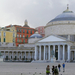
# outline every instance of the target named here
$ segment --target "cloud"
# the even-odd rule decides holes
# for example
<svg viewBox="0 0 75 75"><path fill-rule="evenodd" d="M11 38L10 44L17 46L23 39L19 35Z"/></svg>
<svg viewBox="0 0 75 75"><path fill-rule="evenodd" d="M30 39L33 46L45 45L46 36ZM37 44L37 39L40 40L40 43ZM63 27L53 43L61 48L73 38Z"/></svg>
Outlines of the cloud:
<svg viewBox="0 0 75 75"><path fill-rule="evenodd" d="M1 27L4 26L11 24L13 24L22 25L23 27L25 19L27 19L29 23L28 23L30 27L34 27L34 28L38 26L45 26L47 23L48 22L52 19L56 17L56 16L60 14L65 10L66 10L67 4L69 4L71 11L72 9L75 13L74 5L75 1L73 0L0 0L0 25Z"/></svg>

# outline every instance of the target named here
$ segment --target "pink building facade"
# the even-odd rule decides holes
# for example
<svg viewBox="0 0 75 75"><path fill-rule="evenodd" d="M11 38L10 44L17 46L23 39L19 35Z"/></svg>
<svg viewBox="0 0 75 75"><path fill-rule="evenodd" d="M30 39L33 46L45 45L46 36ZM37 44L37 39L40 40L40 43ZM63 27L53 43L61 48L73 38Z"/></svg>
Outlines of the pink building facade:
<svg viewBox="0 0 75 75"><path fill-rule="evenodd" d="M41 34L44 38L45 34L44 26L40 26L35 28L38 32L40 34Z"/></svg>

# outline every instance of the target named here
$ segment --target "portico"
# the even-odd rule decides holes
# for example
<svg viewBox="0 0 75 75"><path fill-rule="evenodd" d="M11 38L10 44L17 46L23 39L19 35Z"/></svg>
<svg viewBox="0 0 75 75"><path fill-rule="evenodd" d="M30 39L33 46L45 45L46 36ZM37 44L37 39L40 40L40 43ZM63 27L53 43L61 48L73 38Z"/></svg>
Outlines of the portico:
<svg viewBox="0 0 75 75"><path fill-rule="evenodd" d="M51 51L54 50L54 53L57 61L62 61L60 60L65 61L70 61L70 55L71 49L70 51L71 47L70 49L71 45L69 42L68 40L68 42L65 40L56 36L51 35L37 42L35 46L35 60L47 61L45 60L50 61L51 61L51 56L52 58L51 53ZM56 40L57 40L57 41L56 42Z"/></svg>

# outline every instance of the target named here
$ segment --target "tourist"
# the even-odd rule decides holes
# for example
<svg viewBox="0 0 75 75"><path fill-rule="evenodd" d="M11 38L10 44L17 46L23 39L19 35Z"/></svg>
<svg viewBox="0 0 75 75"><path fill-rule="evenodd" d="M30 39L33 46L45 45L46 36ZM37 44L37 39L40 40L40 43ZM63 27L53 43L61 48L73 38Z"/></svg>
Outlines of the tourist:
<svg viewBox="0 0 75 75"><path fill-rule="evenodd" d="M60 69L61 65L59 63L58 66L59 71L60 73Z"/></svg>
<svg viewBox="0 0 75 75"><path fill-rule="evenodd" d="M54 71L54 75L59 75L59 73L57 67L58 66L55 66Z"/></svg>
<svg viewBox="0 0 75 75"><path fill-rule="evenodd" d="M50 73L50 69L49 65L47 65L46 70L46 75L52 74Z"/></svg>
<svg viewBox="0 0 75 75"><path fill-rule="evenodd" d="M62 64L63 68L63 72L65 72L65 64L64 63Z"/></svg>
<svg viewBox="0 0 75 75"><path fill-rule="evenodd" d="M52 67L52 75L54 75L54 64Z"/></svg>

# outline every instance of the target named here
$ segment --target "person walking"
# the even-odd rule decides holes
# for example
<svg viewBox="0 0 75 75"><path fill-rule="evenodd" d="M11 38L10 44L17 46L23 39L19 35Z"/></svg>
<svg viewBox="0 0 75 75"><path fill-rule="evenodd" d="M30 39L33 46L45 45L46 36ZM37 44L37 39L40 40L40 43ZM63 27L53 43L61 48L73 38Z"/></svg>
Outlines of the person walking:
<svg viewBox="0 0 75 75"><path fill-rule="evenodd" d="M52 67L52 75L54 75L54 64Z"/></svg>
<svg viewBox="0 0 75 75"><path fill-rule="evenodd" d="M50 73L50 69L49 65L47 65L46 70L46 75L52 74Z"/></svg>
<svg viewBox="0 0 75 75"><path fill-rule="evenodd" d="M59 75L59 73L57 67L58 66L55 66L54 71L54 75Z"/></svg>
<svg viewBox="0 0 75 75"><path fill-rule="evenodd" d="M64 63L62 64L63 68L63 72L65 72L65 64Z"/></svg>
<svg viewBox="0 0 75 75"><path fill-rule="evenodd" d="M61 65L59 63L58 66L59 71L60 73L60 69Z"/></svg>

